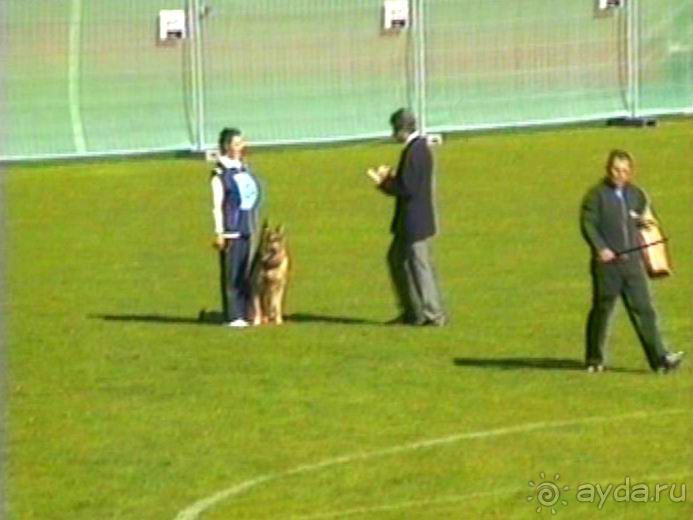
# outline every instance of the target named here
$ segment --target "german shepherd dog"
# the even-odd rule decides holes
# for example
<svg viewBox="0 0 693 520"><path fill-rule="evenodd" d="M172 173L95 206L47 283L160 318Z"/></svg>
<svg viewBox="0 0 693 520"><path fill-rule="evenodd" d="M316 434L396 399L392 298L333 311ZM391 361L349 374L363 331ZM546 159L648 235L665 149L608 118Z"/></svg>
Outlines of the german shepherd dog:
<svg viewBox="0 0 693 520"><path fill-rule="evenodd" d="M253 309L252 312L254 325L269 323L283 324L283 311L285 296L289 273L290 257L286 246L286 242L283 225L272 229L265 223L263 227L258 248L253 260L251 275Z"/></svg>

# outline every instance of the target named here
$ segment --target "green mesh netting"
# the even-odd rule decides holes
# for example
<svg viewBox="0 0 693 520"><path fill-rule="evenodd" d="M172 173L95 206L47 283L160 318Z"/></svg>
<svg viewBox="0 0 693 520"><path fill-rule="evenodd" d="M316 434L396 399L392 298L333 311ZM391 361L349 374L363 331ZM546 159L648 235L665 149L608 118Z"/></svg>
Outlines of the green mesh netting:
<svg viewBox="0 0 693 520"><path fill-rule="evenodd" d="M657 0L640 0L638 48L640 68L639 79L639 101L638 112L644 114L653 114L670 112L693 111L693 0L683 0L662 2Z"/></svg>
<svg viewBox="0 0 693 520"><path fill-rule="evenodd" d="M626 80L623 69L624 57L625 16L622 10L603 15L594 10L595 3L587 1L515 0L471 1L440 0L430 3L426 24L427 120L431 128L460 128L524 124L534 122L604 117L625 113Z"/></svg>
<svg viewBox="0 0 693 520"><path fill-rule="evenodd" d="M7 127L4 143L0 143L0 157L54 156L93 153L184 148L190 147L190 123L188 77L184 45L164 46L157 44L156 26L159 9L184 6L185 0L9 0L1 26L6 35L5 64L0 68L5 85L5 103L0 104L0 121Z"/></svg>
<svg viewBox="0 0 693 520"><path fill-rule="evenodd" d="M417 109L428 130L471 129L693 111L693 0L628 0L628 9L599 13L596 0L410 0L415 22L410 30L398 34L381 31L381 0L2 0L0 71L0 158L9 159L212 147L221 126L240 126L255 143L312 142L358 138L388 134L388 113L405 104ZM200 14L187 40L164 44L157 40L157 20L160 9L183 9Z"/></svg>
<svg viewBox="0 0 693 520"><path fill-rule="evenodd" d="M386 131L389 112L408 103L407 60L410 34L386 35L380 32L382 0L333 0L307 1L285 0L228 1L211 3L213 9L203 23L205 124L206 136L213 139L223 125L236 124L257 141L268 142L352 138Z"/></svg>

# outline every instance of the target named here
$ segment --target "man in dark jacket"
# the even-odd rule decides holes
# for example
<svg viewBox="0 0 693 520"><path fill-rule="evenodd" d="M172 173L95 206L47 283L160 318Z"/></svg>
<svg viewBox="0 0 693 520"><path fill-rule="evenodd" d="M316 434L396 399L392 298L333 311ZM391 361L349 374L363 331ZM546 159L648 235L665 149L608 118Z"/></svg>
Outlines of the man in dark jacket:
<svg viewBox="0 0 693 520"><path fill-rule="evenodd" d="M593 284L593 301L586 328L586 361L588 372L600 372L604 370L604 349L609 321L617 299L621 296L645 352L651 370L667 372L674 369L680 364L683 353L671 353L665 347L658 327L656 314L652 303L638 239L638 227L648 224L642 220L648 203L645 193L631 182L633 171L633 159L626 151L613 150L607 159L605 179L589 190L582 202L581 213L581 230L592 251L591 271Z"/></svg>
<svg viewBox="0 0 693 520"><path fill-rule="evenodd" d="M405 143L396 172L393 174L389 167L382 166L377 170L369 170L369 174L382 192L396 198L395 211L391 226L393 240L387 256L390 273L401 312L400 316L394 321L414 325L426 325L441 326L447 323L432 262L429 241L437 232L434 202L434 184L433 159L426 138L417 132L415 118L411 112L401 108L391 116L390 120L395 138L400 142Z"/></svg>
<svg viewBox="0 0 693 520"><path fill-rule="evenodd" d="M244 161L246 143L240 131L232 128L225 128L219 135L219 150L220 154L216 168L212 171L211 180L215 234L214 246L219 250L222 303L224 318L227 325L233 327L245 327L249 325L247 318L250 301L250 263L252 239L257 229L258 211L260 196L259 183Z"/></svg>

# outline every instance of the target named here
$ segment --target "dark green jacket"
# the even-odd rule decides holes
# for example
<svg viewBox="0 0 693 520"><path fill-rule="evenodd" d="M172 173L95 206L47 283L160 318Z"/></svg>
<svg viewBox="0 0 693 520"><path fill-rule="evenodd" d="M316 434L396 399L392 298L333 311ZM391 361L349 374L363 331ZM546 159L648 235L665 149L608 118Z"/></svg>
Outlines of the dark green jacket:
<svg viewBox="0 0 693 520"><path fill-rule="evenodd" d="M637 247L638 241L637 223L648 205L648 200L644 191L632 184L625 185L622 190L622 197L618 197L616 190L606 178L588 191L583 200L581 208L580 219L581 229L583 236L590 246L594 255L600 250L608 248L617 253Z"/></svg>

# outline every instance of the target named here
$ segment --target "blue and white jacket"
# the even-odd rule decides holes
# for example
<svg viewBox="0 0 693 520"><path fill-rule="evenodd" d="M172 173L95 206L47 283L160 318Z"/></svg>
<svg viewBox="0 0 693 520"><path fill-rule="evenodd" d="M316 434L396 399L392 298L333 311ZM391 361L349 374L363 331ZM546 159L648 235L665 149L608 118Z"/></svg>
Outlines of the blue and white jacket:
<svg viewBox="0 0 693 520"><path fill-rule="evenodd" d="M257 179L246 165L240 161L220 156L216 168L212 171L211 182L213 197L213 210L215 233L228 238L249 237L256 231L257 227L261 192L260 185Z"/></svg>

